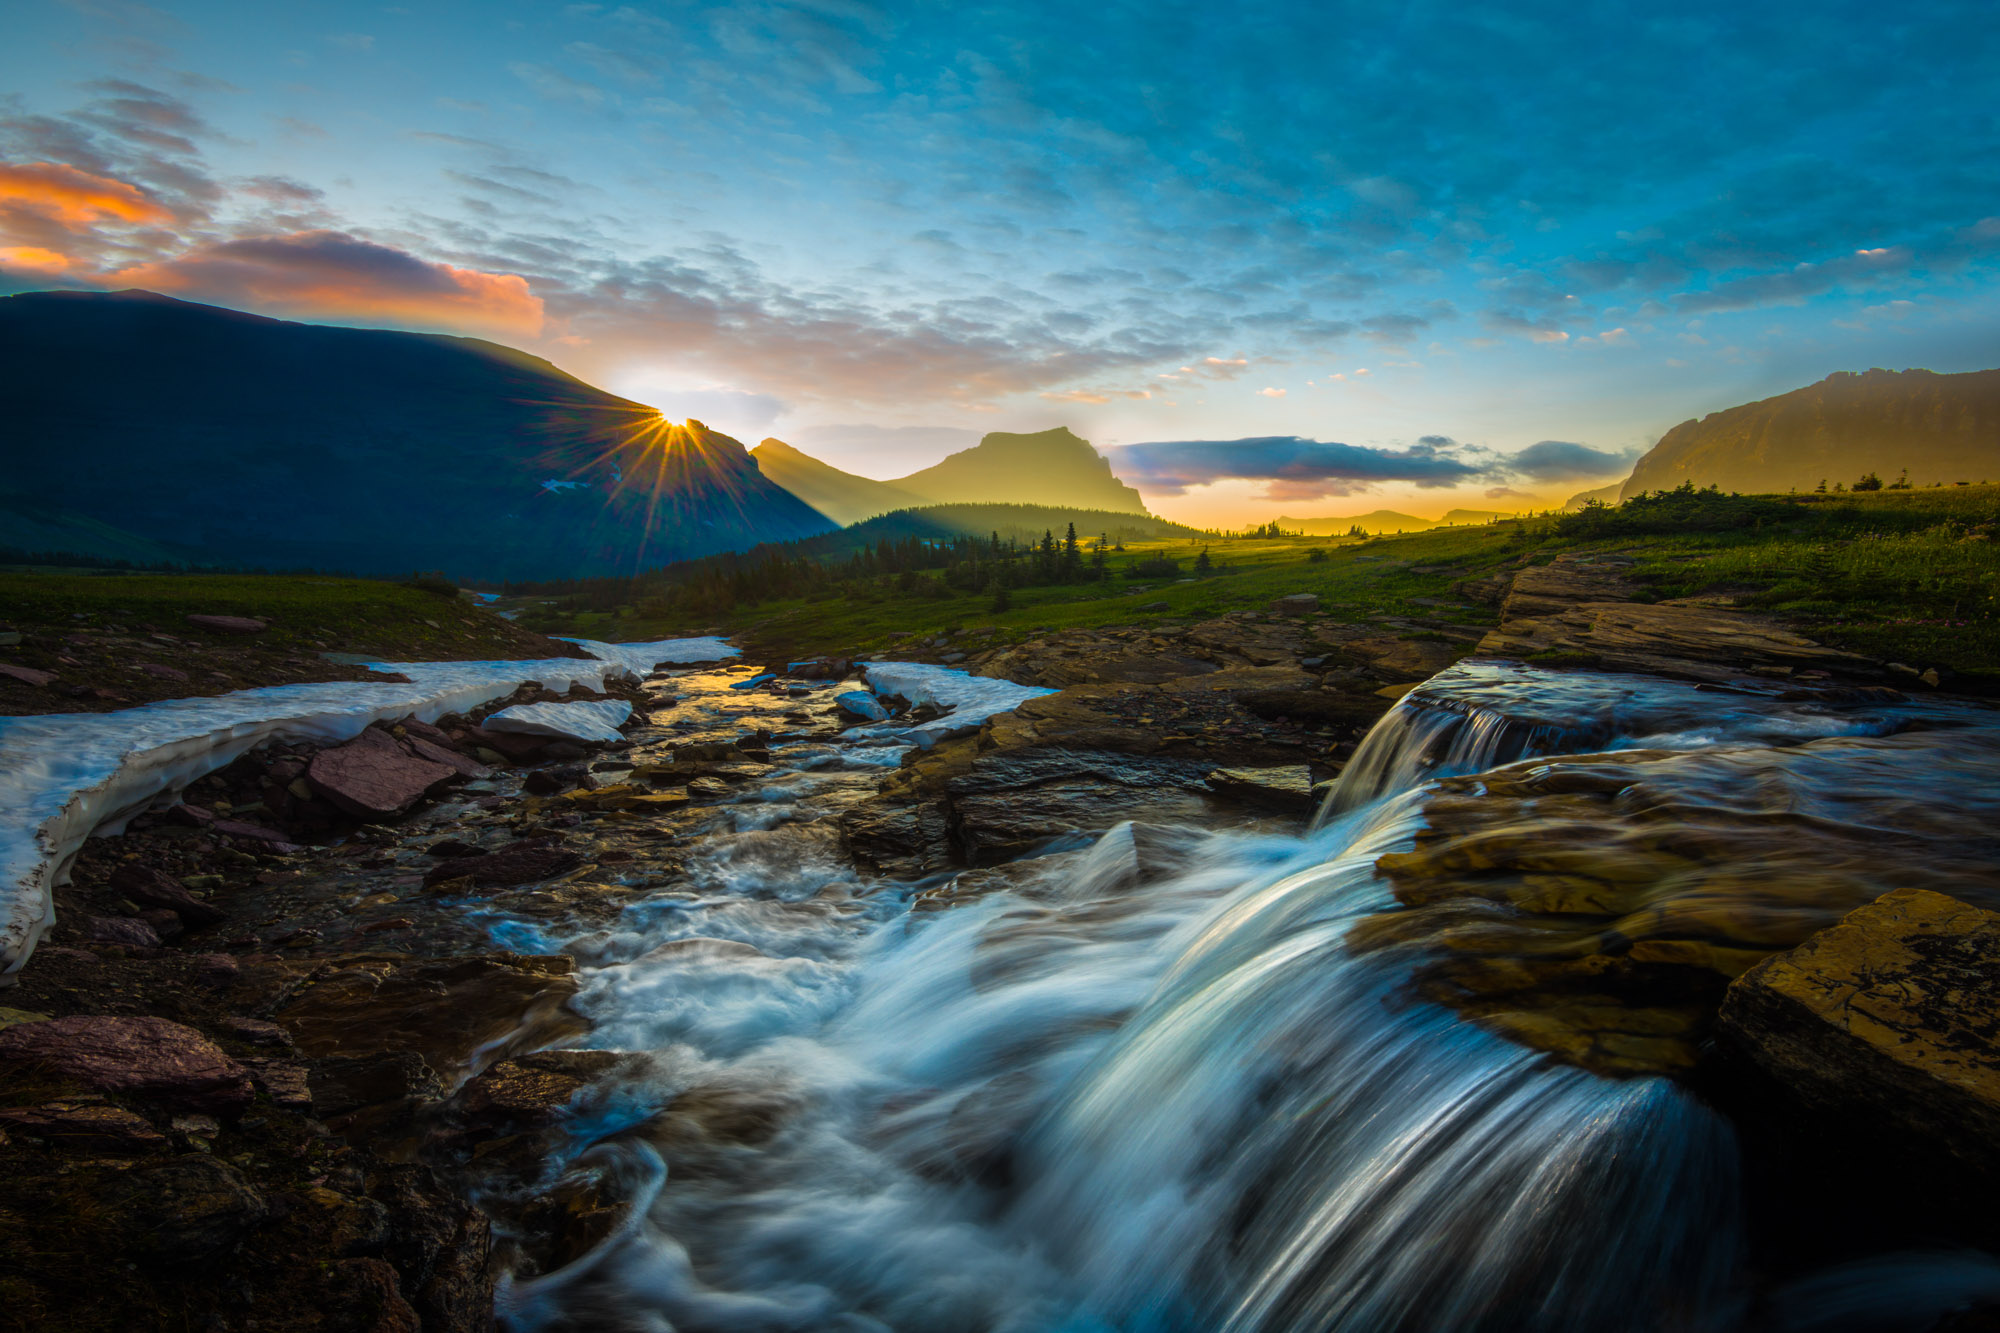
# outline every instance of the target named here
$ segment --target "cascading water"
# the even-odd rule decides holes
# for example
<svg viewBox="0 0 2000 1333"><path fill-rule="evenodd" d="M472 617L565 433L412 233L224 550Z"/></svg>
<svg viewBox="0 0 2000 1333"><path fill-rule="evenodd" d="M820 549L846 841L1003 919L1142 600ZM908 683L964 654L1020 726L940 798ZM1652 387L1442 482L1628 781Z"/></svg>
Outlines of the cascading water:
<svg viewBox="0 0 2000 1333"><path fill-rule="evenodd" d="M612 930L552 931L546 923L497 922L502 943L577 955L596 1046L649 1053L642 1073L604 1091L572 1125L573 1165L613 1162L635 1203L628 1225L567 1270L511 1285L501 1315L514 1329L1183 1331L1736 1329L1745 1316L1737 1148L1728 1124L1667 1078L1608 1079L1548 1061L1412 994L1404 955L1352 948L1354 924L1396 906L1374 863L1419 832L1427 779L1582 749L1781 751L1822 738L1888 736L1913 726L1969 728L1992 751L1989 715L1888 704L1855 709L1630 678L1545 673L1493 664L1454 669L1401 703L1366 741L1320 825L1301 837L1183 831L1176 874L1139 875L1130 830L1024 867L1014 889L934 914L909 911L914 885L861 879L841 858L825 818L862 793L889 750L795 746L774 755L787 772L716 816L681 880L634 903ZM1777 1328L1827 1328L1825 1290L1803 1287ZM684 716L720 705L721 678L681 677Z"/></svg>

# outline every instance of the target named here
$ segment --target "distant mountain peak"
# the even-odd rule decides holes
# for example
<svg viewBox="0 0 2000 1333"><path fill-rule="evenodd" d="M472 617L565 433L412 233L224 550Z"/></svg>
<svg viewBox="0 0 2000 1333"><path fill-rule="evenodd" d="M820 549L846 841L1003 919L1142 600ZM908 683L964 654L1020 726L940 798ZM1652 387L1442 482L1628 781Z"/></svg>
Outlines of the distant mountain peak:
<svg viewBox="0 0 2000 1333"><path fill-rule="evenodd" d="M1034 433L990 432L974 447L951 454L937 464L893 481L892 485L951 503L995 502L1100 509L1143 514L1148 512L1138 491L1117 480L1108 461L1085 440L1061 425Z"/></svg>

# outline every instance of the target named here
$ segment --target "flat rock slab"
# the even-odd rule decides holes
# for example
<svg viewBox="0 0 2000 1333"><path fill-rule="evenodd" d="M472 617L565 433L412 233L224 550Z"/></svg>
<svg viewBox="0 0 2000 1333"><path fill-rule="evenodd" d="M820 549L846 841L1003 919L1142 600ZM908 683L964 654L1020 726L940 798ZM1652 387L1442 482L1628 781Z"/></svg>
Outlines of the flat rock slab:
<svg viewBox="0 0 2000 1333"><path fill-rule="evenodd" d="M156 1016L69 1016L0 1030L0 1064L16 1076L39 1075L75 1081L99 1092L122 1093L216 1114L235 1114L250 1102L253 1091L247 1071L194 1029Z"/></svg>
<svg viewBox="0 0 2000 1333"><path fill-rule="evenodd" d="M306 782L318 793L342 811L364 821L393 819L406 813L435 788L461 775L456 767L419 756L385 732L372 727L345 744L315 754L306 772Z"/></svg>
<svg viewBox="0 0 2000 1333"><path fill-rule="evenodd" d="M188 926L212 925L226 919L226 912L192 895L176 878L154 867L133 862L120 866L109 878L110 887L143 907L171 910Z"/></svg>
<svg viewBox="0 0 2000 1333"><path fill-rule="evenodd" d="M482 886L503 886L537 882L574 870L584 863L579 855L559 845L531 838L490 853L454 856L432 867L425 876L425 883L432 886L467 877Z"/></svg>
<svg viewBox="0 0 2000 1333"><path fill-rule="evenodd" d="M213 632L244 635L259 633L267 628L266 621L248 617L202 614L191 614L186 617L188 623Z"/></svg>
<svg viewBox="0 0 2000 1333"><path fill-rule="evenodd" d="M1719 1016L1718 1035L1811 1109L1851 1123L1900 1131L1915 1149L1939 1152L1989 1175L2000 1173L2000 915L1928 890L1898 889L1849 914L1838 924L1748 970L1729 987Z"/></svg>
<svg viewBox="0 0 2000 1333"><path fill-rule="evenodd" d="M623 739L617 728L632 716L632 705L624 700L594 700L577 702L515 705L486 718L482 726L486 731L508 733L553 739L605 743Z"/></svg>
<svg viewBox="0 0 2000 1333"><path fill-rule="evenodd" d="M41 1139L65 1148L116 1155L137 1155L167 1148L168 1140L147 1120L133 1112L98 1101L55 1101L37 1107L0 1109L0 1128Z"/></svg>
<svg viewBox="0 0 2000 1333"><path fill-rule="evenodd" d="M1207 785L1219 795L1247 804L1258 805L1295 814L1309 814L1314 806L1313 780L1306 765L1276 767L1219 769L1207 775Z"/></svg>

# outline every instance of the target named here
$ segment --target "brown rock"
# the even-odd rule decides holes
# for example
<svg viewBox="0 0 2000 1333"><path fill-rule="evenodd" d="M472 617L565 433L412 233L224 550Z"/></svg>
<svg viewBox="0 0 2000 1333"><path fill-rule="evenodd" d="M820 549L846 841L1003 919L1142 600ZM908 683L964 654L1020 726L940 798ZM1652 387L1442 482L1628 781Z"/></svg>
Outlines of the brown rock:
<svg viewBox="0 0 2000 1333"><path fill-rule="evenodd" d="M6 677L37 687L45 687L58 677L53 673L8 663L0 663L0 677Z"/></svg>
<svg viewBox="0 0 2000 1333"><path fill-rule="evenodd" d="M171 667L153 663L137 663L134 668L143 673L156 678L171 681L183 682L190 679L188 673Z"/></svg>
<svg viewBox="0 0 2000 1333"><path fill-rule="evenodd" d="M579 855L551 842L528 838L491 853L452 856L433 867L425 876L425 884L432 886L454 879L469 878L481 885L513 885L545 880L577 868L584 863Z"/></svg>
<svg viewBox="0 0 2000 1333"><path fill-rule="evenodd" d="M251 1100L251 1085L245 1070L195 1030L156 1016L68 1016L0 1030L0 1062L18 1073L31 1072L72 1080L101 1092L123 1093L226 1116L239 1111Z"/></svg>
<svg viewBox="0 0 2000 1333"><path fill-rule="evenodd" d="M135 1113L97 1101L69 1100L49 1102L37 1107L0 1109L0 1126L11 1132L32 1136L65 1148L118 1155L137 1155L165 1148L168 1140L149 1122Z"/></svg>
<svg viewBox="0 0 2000 1333"><path fill-rule="evenodd" d="M372 727L345 744L317 753L307 768L308 785L342 811L362 820L389 820L405 814L430 792L459 775L456 768L414 755L385 732Z"/></svg>
<svg viewBox="0 0 2000 1333"><path fill-rule="evenodd" d="M1718 1019L1718 1037L1818 1117L1891 1134L1916 1155L1941 1154L1991 1179L2000 1177L2000 913L1984 911L1937 892L1901 888L1884 895L1789 951L1766 959L1730 984Z"/></svg>
<svg viewBox="0 0 2000 1333"><path fill-rule="evenodd" d="M482 726L471 733L475 746L489 750L513 762L527 762L539 758L551 743L550 738L487 730Z"/></svg>
<svg viewBox="0 0 2000 1333"><path fill-rule="evenodd" d="M85 919L84 932L87 940L93 943L114 943L140 948L158 948L161 944L161 936L143 919L94 916ZM176 917L176 929L180 925Z"/></svg>
<svg viewBox="0 0 2000 1333"><path fill-rule="evenodd" d="M588 1083L619 1065L626 1057L612 1051L558 1050L531 1053L497 1064L469 1082L456 1097L453 1109L464 1118L477 1120L490 1127L544 1127L554 1123L560 1110Z"/></svg>
<svg viewBox="0 0 2000 1333"><path fill-rule="evenodd" d="M126 863L113 872L108 881L111 888L142 906L167 909L175 913L188 926L211 925L226 919L227 914L219 908L193 897L175 878L156 868L136 863Z"/></svg>
<svg viewBox="0 0 2000 1333"><path fill-rule="evenodd" d="M421 758L453 768L462 776L473 779L485 778L491 775L491 770L473 758L461 754L455 750L417 735L410 735L405 742L413 754Z"/></svg>
<svg viewBox="0 0 2000 1333"><path fill-rule="evenodd" d="M149 1165L141 1165L109 1182L100 1201L100 1218L126 1252L146 1260L163 1263L182 1263L204 1259L235 1246L270 1215L269 1205L238 1170L204 1153L194 1153Z"/></svg>
<svg viewBox="0 0 2000 1333"><path fill-rule="evenodd" d="M267 622L255 618L221 615L191 614L185 617L189 623L212 632L237 635L259 634L267 628Z"/></svg>

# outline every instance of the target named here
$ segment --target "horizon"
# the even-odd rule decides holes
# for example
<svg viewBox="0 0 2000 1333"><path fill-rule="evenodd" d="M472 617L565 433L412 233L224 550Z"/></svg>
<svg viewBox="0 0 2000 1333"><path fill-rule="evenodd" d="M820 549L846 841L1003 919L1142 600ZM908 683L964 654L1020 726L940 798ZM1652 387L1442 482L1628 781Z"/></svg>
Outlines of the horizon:
<svg viewBox="0 0 2000 1333"><path fill-rule="evenodd" d="M1086 16L1028 4L965 15L852 8L571 6L556 12L297 8L246 26L226 4L107 9L43 3L18 18L0 132L0 291L131 287L307 322L473 334L521 348L603 388L751 442L772 435L857 475L893 479L998 431L1065 425L1113 457L1135 444L1201 444L1201 467L1136 482L1153 512L1198 526L1242 527L1294 511L1549 507L1613 480L1675 423L1870 366L1984 369L2000 342L2000 204L1969 161L1991 160L2000 72L1980 57L1977 8L1937 3L1889 27L1857 5L1738 13L1702 6L1665 25L1523 3L1425 25L1410 13L1261 6L1205 44L1199 10ZM1542 446L1551 466L1444 488L1426 470L1437 452L1496 461ZM1342 446L1292 455L1282 476L1243 445L1260 439Z"/></svg>

